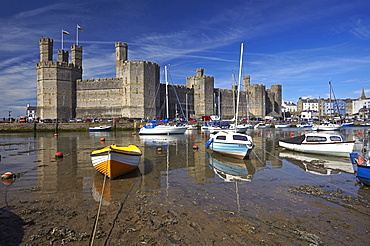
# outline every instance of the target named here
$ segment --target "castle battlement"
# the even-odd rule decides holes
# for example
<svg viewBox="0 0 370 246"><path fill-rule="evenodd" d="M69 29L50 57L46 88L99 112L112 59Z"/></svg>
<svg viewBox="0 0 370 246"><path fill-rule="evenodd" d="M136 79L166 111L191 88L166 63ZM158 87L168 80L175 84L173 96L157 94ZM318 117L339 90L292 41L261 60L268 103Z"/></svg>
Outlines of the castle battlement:
<svg viewBox="0 0 370 246"><path fill-rule="evenodd" d="M73 65L75 64L70 63L55 61L41 61L43 62L38 62L36 65L37 68L47 67L54 68L67 68L73 70L78 70L82 68L79 66Z"/></svg>
<svg viewBox="0 0 370 246"><path fill-rule="evenodd" d="M53 39L51 39L47 37L41 37L39 40L39 42L48 42L53 43Z"/></svg>
<svg viewBox="0 0 370 246"><path fill-rule="evenodd" d="M185 85L170 85L180 89L190 89Z"/></svg>
<svg viewBox="0 0 370 246"><path fill-rule="evenodd" d="M120 78L97 78L95 79L83 79L77 80L78 82L85 83L100 82L121 82L122 79Z"/></svg>
<svg viewBox="0 0 370 246"><path fill-rule="evenodd" d="M140 64L143 64L154 65L158 67L160 66L157 64L157 63L149 61L143 60L125 60L127 61L123 61L123 63Z"/></svg>

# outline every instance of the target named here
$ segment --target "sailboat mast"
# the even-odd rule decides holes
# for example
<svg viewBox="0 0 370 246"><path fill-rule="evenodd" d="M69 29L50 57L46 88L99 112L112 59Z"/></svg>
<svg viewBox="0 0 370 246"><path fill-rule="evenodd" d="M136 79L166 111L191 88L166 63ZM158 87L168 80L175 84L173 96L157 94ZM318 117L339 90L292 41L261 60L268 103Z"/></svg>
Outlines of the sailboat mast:
<svg viewBox="0 0 370 246"><path fill-rule="evenodd" d="M168 85L167 70L167 66L165 66L165 73L166 89L166 116L169 121L169 112L168 97Z"/></svg>
<svg viewBox="0 0 370 246"><path fill-rule="evenodd" d="M331 120L332 116L332 109L331 94L331 81L329 81L329 105L330 115L329 122Z"/></svg>
<svg viewBox="0 0 370 246"><path fill-rule="evenodd" d="M241 45L240 60L239 73L238 82L238 86L237 90L238 88L237 101L236 111L235 120L235 130L237 129L238 117L239 106L240 90L241 81L242 71L242 66L243 50L243 42Z"/></svg>

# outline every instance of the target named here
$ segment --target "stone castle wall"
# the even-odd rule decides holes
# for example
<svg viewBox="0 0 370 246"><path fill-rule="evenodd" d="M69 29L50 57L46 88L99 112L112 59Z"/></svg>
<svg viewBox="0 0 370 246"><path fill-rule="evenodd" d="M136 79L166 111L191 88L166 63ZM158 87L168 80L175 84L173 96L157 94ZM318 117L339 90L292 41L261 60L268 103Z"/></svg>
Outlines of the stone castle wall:
<svg viewBox="0 0 370 246"><path fill-rule="evenodd" d="M37 93L38 115L41 119L97 118L116 118L147 119L166 118L165 97L165 84L160 84L160 67L157 63L141 60L128 60L128 47L126 43L116 42L116 78L82 79L82 47L71 45L72 63L68 62L68 51L58 51L58 61L52 61L52 52L53 40L46 38L41 38L39 42L40 46L40 62L36 64L37 74ZM236 89L214 89L214 77L204 75L204 69L198 68L195 76L186 77L186 85L172 85L168 86L169 100L169 110L170 118L200 118L206 115L221 115L223 119L234 119L237 94ZM254 84L250 85L250 76L243 76L244 89L240 93L239 119L249 116L262 118L269 113L281 114L281 106L282 94L281 85L274 85L268 90L262 85Z"/></svg>

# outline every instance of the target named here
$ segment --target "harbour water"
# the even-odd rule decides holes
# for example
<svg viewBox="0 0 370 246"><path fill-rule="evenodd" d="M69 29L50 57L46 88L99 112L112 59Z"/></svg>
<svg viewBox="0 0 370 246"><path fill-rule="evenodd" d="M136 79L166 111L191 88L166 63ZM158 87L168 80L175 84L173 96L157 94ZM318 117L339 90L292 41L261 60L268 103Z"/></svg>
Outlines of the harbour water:
<svg viewBox="0 0 370 246"><path fill-rule="evenodd" d="M317 187L326 191L336 191L354 198L365 199L365 204L348 204L352 206L365 206L370 197L370 190L357 182L354 168L349 158L332 157L313 155L306 155L283 150L278 145L278 139L288 138L292 134L299 135L304 130L297 128L247 130L257 146L248 160L240 160L224 157L206 150L205 145L209 136L198 131L187 131L185 135L162 136L140 136L129 131L93 132L61 132L57 137L52 133L0 133L0 173L11 172L16 173L16 179L5 181L0 186L0 208L15 207L27 199L44 199L55 195L66 203L75 203L75 207L93 210L99 206L100 200L103 207L124 201L127 197L134 196L137 192L152 191L156 192L156 201L163 203L175 203L190 210L195 204L199 210L206 210L211 207L226 211L232 211L242 217L248 217L268 219L268 215L291 216L306 216L318 213L320 209L317 205L292 201L291 197L297 196L298 187ZM112 180L106 179L91 166L90 151L112 144L120 144L125 145L129 143L134 144L142 148L143 154L138 170ZM348 140L356 140L355 150L361 151L364 137L369 129L362 127L351 127L338 132ZM333 202L321 196L317 196L313 199L331 203L337 206L349 206L343 199L335 198ZM55 158L55 152L63 152L63 158Z"/></svg>

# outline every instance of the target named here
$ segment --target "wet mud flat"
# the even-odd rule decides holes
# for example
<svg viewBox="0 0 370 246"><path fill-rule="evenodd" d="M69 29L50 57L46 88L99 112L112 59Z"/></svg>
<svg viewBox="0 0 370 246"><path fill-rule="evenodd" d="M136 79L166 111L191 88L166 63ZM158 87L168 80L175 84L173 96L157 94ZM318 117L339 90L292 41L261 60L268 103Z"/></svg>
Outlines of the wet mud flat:
<svg viewBox="0 0 370 246"><path fill-rule="evenodd" d="M118 199L102 206L99 211L99 204L80 197L76 197L73 193L63 192L56 194L44 194L34 187L28 189L8 190L6 205L0 208L0 245L148 245L368 245L370 208L369 200L360 198L326 187L304 185L293 187L280 187L270 194L264 196L262 190L255 190L249 195L249 199L241 201L236 207L223 203L222 199L215 197L212 191L200 188L195 190L182 187L172 187L171 196L163 190L158 191L132 189ZM224 188L225 194L232 193L234 187Z"/></svg>

